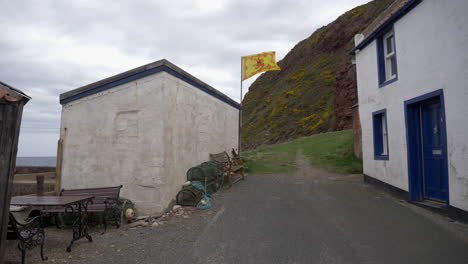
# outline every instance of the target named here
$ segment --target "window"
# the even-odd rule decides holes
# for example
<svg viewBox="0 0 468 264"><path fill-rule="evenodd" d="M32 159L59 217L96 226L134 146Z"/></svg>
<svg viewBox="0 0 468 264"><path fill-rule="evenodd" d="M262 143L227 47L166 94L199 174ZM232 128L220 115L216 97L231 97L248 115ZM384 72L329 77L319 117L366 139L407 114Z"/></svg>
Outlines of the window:
<svg viewBox="0 0 468 264"><path fill-rule="evenodd" d="M387 84L397 80L397 63L396 58L395 39L393 30L391 30L386 33L377 39L377 49L378 61L379 83L380 87L384 86Z"/></svg>
<svg viewBox="0 0 468 264"><path fill-rule="evenodd" d="M384 36L384 42L383 40L384 46L385 68L386 80L388 80L392 79L396 77L396 56L394 44L394 39L393 32L391 32Z"/></svg>
<svg viewBox="0 0 468 264"><path fill-rule="evenodd" d="M385 109L373 113L373 125L374 147L374 155L376 160L388 160L389 158L388 134L387 119L386 110Z"/></svg>

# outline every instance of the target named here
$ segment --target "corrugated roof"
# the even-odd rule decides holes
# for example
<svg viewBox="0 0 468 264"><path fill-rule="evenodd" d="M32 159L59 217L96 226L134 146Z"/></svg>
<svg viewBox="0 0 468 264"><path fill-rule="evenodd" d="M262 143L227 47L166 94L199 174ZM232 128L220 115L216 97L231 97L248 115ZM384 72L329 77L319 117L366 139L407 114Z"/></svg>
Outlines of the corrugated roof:
<svg viewBox="0 0 468 264"><path fill-rule="evenodd" d="M389 26L402 17L423 0L397 0L393 3L376 18L362 33L364 36L364 38L352 51L354 54L357 50L365 48L366 46L384 30Z"/></svg>
<svg viewBox="0 0 468 264"><path fill-rule="evenodd" d="M241 108L239 104L224 94L190 74L165 59L163 59L158 61L141 66L136 68L110 77L84 86L64 93L60 95L60 104L65 104L83 97L100 92L104 90L112 88L122 84L154 74L158 72L164 71L194 86L220 100L238 109Z"/></svg>

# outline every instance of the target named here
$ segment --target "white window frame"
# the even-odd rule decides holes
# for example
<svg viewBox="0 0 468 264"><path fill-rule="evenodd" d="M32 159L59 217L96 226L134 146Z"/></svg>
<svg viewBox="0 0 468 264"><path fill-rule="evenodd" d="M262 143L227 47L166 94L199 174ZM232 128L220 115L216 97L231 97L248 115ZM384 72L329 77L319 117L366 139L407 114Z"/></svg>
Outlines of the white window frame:
<svg viewBox="0 0 468 264"><path fill-rule="evenodd" d="M395 71L392 75L391 70L392 65L392 60L396 60L395 41L395 37L394 36L393 31L391 31L387 33L382 37L383 45L384 66L385 74L385 81L387 81L396 78L396 73ZM388 53L387 44L388 46L387 38L392 38L390 43L392 48L390 53Z"/></svg>

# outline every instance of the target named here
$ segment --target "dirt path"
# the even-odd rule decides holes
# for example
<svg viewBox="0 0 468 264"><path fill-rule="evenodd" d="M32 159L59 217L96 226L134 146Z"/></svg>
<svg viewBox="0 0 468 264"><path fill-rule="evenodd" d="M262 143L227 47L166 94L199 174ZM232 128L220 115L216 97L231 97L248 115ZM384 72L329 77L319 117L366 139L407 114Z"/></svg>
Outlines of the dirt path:
<svg viewBox="0 0 468 264"><path fill-rule="evenodd" d="M172 218L164 226L153 228L149 227L112 229L104 235L98 234L99 228L93 232L94 242L78 241L72 253L66 253L60 242L65 231L48 227L46 253L49 257L48 263L194 263L206 264L213 263L347 263L468 263L468 227L399 200L363 183L360 175L337 174L312 167L302 153L297 153L296 161L299 169L295 173L273 174L252 174L229 190L215 195L212 210L197 211L188 218ZM19 260L14 245L10 244L9 260ZM38 263L38 255L35 251L28 253L28 263Z"/></svg>

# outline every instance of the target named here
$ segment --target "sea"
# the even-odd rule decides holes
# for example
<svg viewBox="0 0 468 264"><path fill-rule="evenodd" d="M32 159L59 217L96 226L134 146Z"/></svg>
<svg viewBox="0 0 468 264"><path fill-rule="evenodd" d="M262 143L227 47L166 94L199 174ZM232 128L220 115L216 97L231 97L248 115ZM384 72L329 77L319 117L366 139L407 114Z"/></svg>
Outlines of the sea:
<svg viewBox="0 0 468 264"><path fill-rule="evenodd" d="M56 157L17 157L16 162L16 166L48 166L55 167L56 165Z"/></svg>

